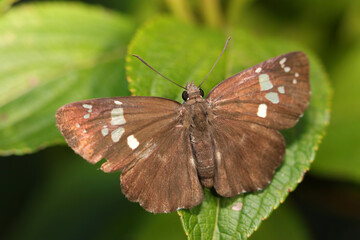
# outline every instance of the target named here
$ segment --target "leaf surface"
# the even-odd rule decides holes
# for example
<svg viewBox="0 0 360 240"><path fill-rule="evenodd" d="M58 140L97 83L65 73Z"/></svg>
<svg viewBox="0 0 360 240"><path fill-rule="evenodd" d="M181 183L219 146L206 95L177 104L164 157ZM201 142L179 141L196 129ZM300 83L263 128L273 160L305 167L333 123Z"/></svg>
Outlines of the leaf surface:
<svg viewBox="0 0 360 240"><path fill-rule="evenodd" d="M284 162L277 171L271 184L264 190L259 192L243 194L233 198L223 198L215 196L211 191L204 189L204 201L198 206L192 209L178 211L186 234L189 239L246 239L256 230L264 219L285 200L290 191L294 190L303 177L305 172L309 170L310 164L314 159L316 150L329 120L329 102L330 88L325 74L317 59L307 50L299 46L280 39L257 39L242 31L235 30L231 35L232 39L225 54L202 87L206 94L215 86L224 79L245 69L270 58L287 52L301 50L307 53L310 59L312 95L310 105L303 117L295 127L283 132L287 143L287 150ZM154 73L139 61L130 55L137 54L147 61L150 65L166 76L183 86L186 82L193 81L197 84L201 82L219 55L227 37L223 33L186 24L167 18L159 18L149 22L137 32L129 48L129 54L127 58L127 68L130 91L136 95L149 95L169 98L181 102L181 94L183 90Z"/></svg>
<svg viewBox="0 0 360 240"><path fill-rule="evenodd" d="M72 3L48 3L27 5L12 9L0 19L0 155L29 153L58 142L64 142L55 125L55 112L60 106L75 101L89 98L128 95L127 84L125 78L124 60L126 52L126 46L131 37L134 30L134 26L131 20L118 14L112 13L101 8Z"/></svg>

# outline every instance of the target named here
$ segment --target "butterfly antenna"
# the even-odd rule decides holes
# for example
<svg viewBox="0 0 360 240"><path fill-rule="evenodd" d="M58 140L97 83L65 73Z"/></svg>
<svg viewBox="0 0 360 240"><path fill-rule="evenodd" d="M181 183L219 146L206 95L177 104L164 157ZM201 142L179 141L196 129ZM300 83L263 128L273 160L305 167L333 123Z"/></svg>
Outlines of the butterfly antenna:
<svg viewBox="0 0 360 240"><path fill-rule="evenodd" d="M201 86L210 74L216 65L223 54L227 46L229 41L230 41L231 37L228 37L223 49L220 55L212 67L209 72L199 86L200 89Z"/></svg>
<svg viewBox="0 0 360 240"><path fill-rule="evenodd" d="M176 85L186 90L186 88L182 86L168 78L163 75L152 67L147 63L142 58L138 56L133 54L132 56L133 56L137 58L141 61L148 67L155 72L164 78Z"/></svg>

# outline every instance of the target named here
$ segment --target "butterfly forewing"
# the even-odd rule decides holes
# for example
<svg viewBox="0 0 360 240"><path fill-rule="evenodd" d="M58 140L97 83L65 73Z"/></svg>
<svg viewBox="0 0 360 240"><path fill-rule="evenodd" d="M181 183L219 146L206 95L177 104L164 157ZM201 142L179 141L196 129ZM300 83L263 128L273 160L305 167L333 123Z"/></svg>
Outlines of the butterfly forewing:
<svg viewBox="0 0 360 240"><path fill-rule="evenodd" d="M162 98L148 97L118 97L114 98L108 98L94 99L72 103L64 106L58 110L56 115L57 125L64 136L68 144L79 154L91 163L95 163L105 157L110 163L106 164L104 170L108 172L117 170L123 167L134 159L134 155L141 147L151 140L156 133L161 134L175 126L178 114L180 104L174 101Z"/></svg>
<svg viewBox="0 0 360 240"><path fill-rule="evenodd" d="M301 52L292 52L268 60L235 75L223 81L210 92L207 97L208 102L212 107L215 115L224 115L228 118L245 121L249 121L276 129L285 129L294 126L307 107L310 96L309 73L309 63L305 54Z"/></svg>

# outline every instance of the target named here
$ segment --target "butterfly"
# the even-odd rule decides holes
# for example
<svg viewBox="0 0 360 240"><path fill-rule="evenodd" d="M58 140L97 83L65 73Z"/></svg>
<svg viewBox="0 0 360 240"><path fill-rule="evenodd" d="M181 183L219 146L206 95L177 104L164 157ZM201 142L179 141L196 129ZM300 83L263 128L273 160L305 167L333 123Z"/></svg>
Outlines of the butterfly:
<svg viewBox="0 0 360 240"><path fill-rule="evenodd" d="M147 97L139 96L100 98L71 103L60 108L56 113L56 124L70 147L89 162L95 164L105 157L107 161L100 166L105 173L121 170L121 190L130 201L137 202L147 211L155 213L162 213L191 208L201 203L203 199L203 187L214 188L217 194L223 197L233 197L242 193L262 190L271 182L275 171L282 163L285 153L285 141L279 130L293 127L307 108L310 96L309 71L309 60L304 52L291 52L273 58L254 66L224 80L211 90L205 99L203 90L192 82L186 84L185 90L182 94L183 103L159 97Z"/></svg>

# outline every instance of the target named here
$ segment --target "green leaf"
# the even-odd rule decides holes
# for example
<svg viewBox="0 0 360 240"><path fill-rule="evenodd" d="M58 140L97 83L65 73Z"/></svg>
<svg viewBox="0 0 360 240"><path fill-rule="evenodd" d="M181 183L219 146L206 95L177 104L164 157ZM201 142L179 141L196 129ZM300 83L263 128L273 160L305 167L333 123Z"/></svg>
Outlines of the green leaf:
<svg viewBox="0 0 360 240"><path fill-rule="evenodd" d="M0 15L8 10L11 6L13 4L19 0L0 0Z"/></svg>
<svg viewBox="0 0 360 240"><path fill-rule="evenodd" d="M354 43L356 44L360 38L360 17L358 13L359 13L360 9L360 2L358 1L349 1L346 6L347 8L344 14L344 18L341 22L340 32L341 40L345 43L347 47L352 44ZM340 63L337 60L336 63Z"/></svg>
<svg viewBox="0 0 360 240"><path fill-rule="evenodd" d="M234 198L225 198L217 197L208 190L204 190L204 202L193 209L179 211L186 235L191 239L246 239L258 228L262 220L268 217L297 185L302 180L304 173L308 170L329 118L328 102L330 90L326 77L320 65L314 56L303 48L283 40L276 39L260 40L250 36L245 32L236 30L232 32L232 39L226 53L222 58L203 86L204 91L207 92L224 79L253 65L286 52L297 50L303 50L309 54L311 65L311 78L312 96L310 105L304 116L296 127L284 132L287 144L287 152L282 166L278 169L272 182L264 191L240 195ZM207 73L218 56L227 38L220 32L189 25L166 18L159 18L148 23L137 32L129 48L129 53L141 56L156 69L169 78L182 85L193 79L198 85ZM130 91L136 95L149 95L165 97L180 101L182 89L170 83L150 70L139 61L128 55L127 60L127 68ZM233 210L233 206L241 206L241 211Z"/></svg>
<svg viewBox="0 0 360 240"><path fill-rule="evenodd" d="M56 128L54 114L61 105L75 101L89 98L122 95L128 95L127 85L125 78L124 60L126 52L126 46L132 35L134 28L132 22L127 18L98 7L92 7L82 4L68 3L29 4L13 9L0 19L0 148L0 154L20 154L32 152L49 145L64 141Z"/></svg>
<svg viewBox="0 0 360 240"><path fill-rule="evenodd" d="M338 59L337 63L332 75L335 89L332 111L332 121L326 137L319 153L318 158L314 165L313 173L322 176L329 178L334 178L353 182L360 183L360 160L359 162L360 150L359 146L360 138L360 99L359 95L360 83L360 68L354 66L360 62L360 43L357 46L352 48L344 57Z"/></svg>

